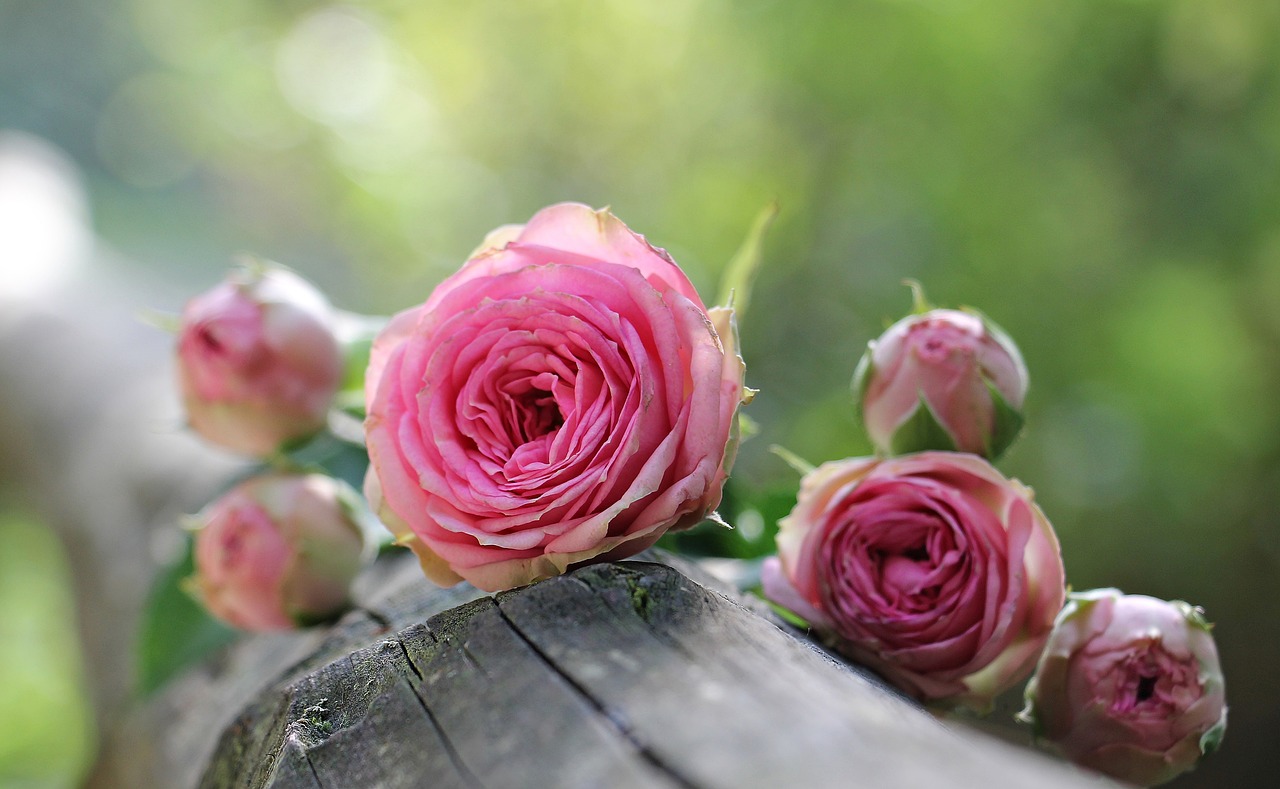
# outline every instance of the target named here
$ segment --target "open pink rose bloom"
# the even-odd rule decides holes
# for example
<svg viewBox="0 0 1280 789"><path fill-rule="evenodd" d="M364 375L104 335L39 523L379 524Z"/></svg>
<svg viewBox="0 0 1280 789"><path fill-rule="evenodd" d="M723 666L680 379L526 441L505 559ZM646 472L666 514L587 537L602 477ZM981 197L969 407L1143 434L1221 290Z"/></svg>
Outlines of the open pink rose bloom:
<svg viewBox="0 0 1280 789"><path fill-rule="evenodd" d="M803 478L796 508L779 523L778 556L765 562L763 582L767 597L806 620L839 651L869 667L917 698L983 708L1030 673L1064 599L1064 573L1056 535L1025 487L1002 476L983 459L960 453L928 452L889 460L849 459L824 464Z"/></svg>
<svg viewBox="0 0 1280 789"><path fill-rule="evenodd" d="M238 628L256 631L287 629L324 620L341 612L347 605L350 583L363 565L367 552L361 528L353 516L355 491L331 478L320 474L304 475L271 474L248 479L217 499L199 517L201 526L195 537L195 573L187 585L213 615Z"/></svg>
<svg viewBox="0 0 1280 789"><path fill-rule="evenodd" d="M276 267L236 269L223 283L189 301L183 311L177 350L179 382L190 427L213 443L251 456L267 456L286 442L311 435L323 427L342 374L342 354L333 333L331 309L319 291L292 272Z"/></svg>
<svg viewBox="0 0 1280 789"><path fill-rule="evenodd" d="M899 320L869 346L855 373L854 388L867 432L877 449L889 455L932 449L956 450L996 458L1014 441L1022 426L1021 410L1028 387L1028 374L1017 347L1007 335L977 313L958 310L936 309Z"/></svg>
<svg viewBox="0 0 1280 789"><path fill-rule="evenodd" d="M573 564L630 556L652 545L666 530L691 527L716 507L730 463L736 411L746 392L729 309L708 310L677 264L609 213L573 203L540 210L526 226L501 228L422 304L397 315L374 343L367 378L367 442L371 463L365 494L399 542L415 550L429 578L445 586L464 579L487 591L503 590L562 573Z"/></svg>
<svg viewBox="0 0 1280 789"><path fill-rule="evenodd" d="M1072 594L1057 623L1026 693L1028 705L1022 716L1034 724L1039 735L1056 744L1071 760L1124 781L1144 786L1163 783L1192 768L1203 754L1216 750L1225 732L1227 712L1223 677L1214 640L1202 613L1186 603L1136 595L1124 595L1112 588Z"/></svg>

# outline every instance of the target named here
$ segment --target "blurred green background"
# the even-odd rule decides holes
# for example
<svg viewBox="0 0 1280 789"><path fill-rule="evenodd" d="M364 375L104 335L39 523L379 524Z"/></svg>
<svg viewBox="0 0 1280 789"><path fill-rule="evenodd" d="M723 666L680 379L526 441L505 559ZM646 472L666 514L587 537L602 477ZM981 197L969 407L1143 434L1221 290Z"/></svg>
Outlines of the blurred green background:
<svg viewBox="0 0 1280 789"><path fill-rule="evenodd" d="M68 155L87 187L94 231L133 274L202 289L219 278L231 254L246 249L300 269L346 309L386 313L418 302L492 229L561 199L605 205L680 261L705 294L715 293L718 276L760 208L776 198L781 206L742 336L761 434L743 447L732 493L739 502L794 487L795 475L766 449L775 442L814 462L868 451L853 421L847 381L866 342L910 307L903 277L920 279L935 303L981 307L1019 341L1032 375L1027 432L1000 466L1033 487L1060 535L1070 581L1077 589L1105 585L1202 604L1217 624L1233 715L1223 751L1176 786L1262 786L1272 774L1274 732L1280 729L1280 414L1280 7L1269 0L1080 0L1069 3L956 0L372 0L336 6L292 0L0 0L0 128L39 136ZM49 594L34 594L12 564L0 560L0 786L71 786L90 745L65 734L80 729L75 667L10 659L14 639L57 650L59 556L37 528L16 515L0 517L0 559L31 543ZM18 738L8 724L20 717L32 722Z"/></svg>

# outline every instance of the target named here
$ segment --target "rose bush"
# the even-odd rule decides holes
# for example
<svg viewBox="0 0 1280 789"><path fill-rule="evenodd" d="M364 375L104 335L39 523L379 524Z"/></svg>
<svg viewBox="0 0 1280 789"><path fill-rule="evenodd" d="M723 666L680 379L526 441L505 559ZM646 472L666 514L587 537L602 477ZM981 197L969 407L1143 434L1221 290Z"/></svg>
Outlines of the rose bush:
<svg viewBox="0 0 1280 789"><path fill-rule="evenodd" d="M955 450L996 458L1013 442L1022 426L1021 410L1028 386L1028 374L1016 345L1000 330L978 314L958 310L936 309L899 320L868 347L855 372L854 388L866 430L876 448L887 455L932 449Z"/></svg>
<svg viewBox="0 0 1280 789"><path fill-rule="evenodd" d="M188 589L218 618L238 628L257 631L286 629L321 621L340 613L347 605L350 583L361 567L367 552L362 530L355 516L356 493L340 482L320 474L304 475L269 474L248 479L225 494L200 513L194 548L195 573L187 582Z"/></svg>
<svg viewBox="0 0 1280 789"><path fill-rule="evenodd" d="M1183 601L1169 602L1141 595L1124 595L1113 588L1073 594L1059 617L1026 694L1028 705L1022 716L1034 724L1039 735L1056 744L1072 761L1140 786L1163 783L1192 768L1202 755L1216 749L1225 731L1227 712L1223 677L1214 640L1202 613Z"/></svg>
<svg viewBox="0 0 1280 789"><path fill-rule="evenodd" d="M424 304L397 315L374 342L368 371L366 435L371 463L365 493L399 541L416 551L429 578L445 586L464 579L487 591L510 588L564 572L571 564L629 556L653 544L666 530L691 527L716 507L733 454L732 439L736 411L745 394L729 309L707 309L684 274L664 251L654 248L610 213L563 203L540 211L524 226L496 230L458 272L437 287Z"/></svg>
<svg viewBox="0 0 1280 789"><path fill-rule="evenodd" d="M778 556L765 562L763 579L766 596L804 619L843 652L922 700L943 700L980 708L1030 673L1064 597L1064 574L1057 539L1048 521L1032 501L1030 490L1004 477L981 458L960 453L930 452L890 460L848 459L825 464L804 477L795 509L779 523Z"/></svg>
<svg viewBox="0 0 1280 789"><path fill-rule="evenodd" d="M177 367L182 398L190 426L210 442L253 456L265 456L277 450L282 443L311 435L323 427L342 374L342 354L334 336L332 311L322 294L303 279L283 268L254 266L233 270L224 282L189 301L184 308L177 346Z"/></svg>

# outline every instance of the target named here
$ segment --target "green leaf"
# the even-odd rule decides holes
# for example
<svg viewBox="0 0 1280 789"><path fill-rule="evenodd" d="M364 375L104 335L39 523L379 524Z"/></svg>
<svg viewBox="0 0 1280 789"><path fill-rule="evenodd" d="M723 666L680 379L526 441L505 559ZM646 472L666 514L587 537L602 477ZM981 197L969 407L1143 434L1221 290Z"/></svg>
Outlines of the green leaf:
<svg viewBox="0 0 1280 789"><path fill-rule="evenodd" d="M934 305L930 303L925 295L923 285L918 281L914 279L904 279L902 283L911 289L913 298L912 309L912 315L922 315L934 309Z"/></svg>
<svg viewBox="0 0 1280 789"><path fill-rule="evenodd" d="M233 257L233 277L238 278L243 285L250 285L256 283L264 277L271 268L286 268L280 264L249 252L240 252Z"/></svg>
<svg viewBox="0 0 1280 789"><path fill-rule="evenodd" d="M720 293L717 301L718 305L732 305L739 317L745 314L750 300L752 286L763 258L762 249L764 237L779 211L779 204L775 201L764 207L756 216L742 244L728 264L722 277Z"/></svg>
<svg viewBox="0 0 1280 789"><path fill-rule="evenodd" d="M1204 609L1198 606L1194 606L1184 601L1176 600L1171 603L1179 608L1182 612L1189 625L1202 630L1207 633L1212 633L1213 623L1209 622L1205 615Z"/></svg>
<svg viewBox="0 0 1280 789"><path fill-rule="evenodd" d="M140 310L137 314L138 320L147 325L151 326L167 333L175 335L179 334L182 328L182 320L181 315L147 308Z"/></svg>
<svg viewBox="0 0 1280 789"><path fill-rule="evenodd" d="M369 362L372 343L372 338L363 338L344 347L344 371L340 390L341 394L356 393L360 394L359 404L362 408L363 404L366 371Z"/></svg>
<svg viewBox="0 0 1280 789"><path fill-rule="evenodd" d="M1222 739L1226 734L1226 712L1224 709L1221 716L1213 726L1214 727L1201 735L1201 752L1202 756L1207 756L1222 747Z"/></svg>
<svg viewBox="0 0 1280 789"><path fill-rule="evenodd" d="M789 624L801 630L810 630L812 627L808 621L786 608L768 599L761 590L758 596L768 605L777 616Z"/></svg>
<svg viewBox="0 0 1280 789"><path fill-rule="evenodd" d="M813 472L816 467L790 450L780 445L772 445L768 448L770 452L781 459L795 471L803 476Z"/></svg>
<svg viewBox="0 0 1280 789"><path fill-rule="evenodd" d="M863 405L870 382L875 370L872 358L875 342L871 342L857 364L854 373L851 386L853 392L855 404L855 415L858 422L863 423Z"/></svg>
<svg viewBox="0 0 1280 789"><path fill-rule="evenodd" d="M1037 680L1034 675L1026 684L1024 690L1024 697L1025 705L1023 709L1014 715L1015 720L1031 726L1033 738L1040 739L1043 735L1043 726L1035 702Z"/></svg>
<svg viewBox="0 0 1280 789"><path fill-rule="evenodd" d="M1200 754L1207 756L1222 747L1222 738L1226 736L1227 732L1227 713L1223 712L1217 723L1215 723L1211 729L1200 736Z"/></svg>
<svg viewBox="0 0 1280 789"><path fill-rule="evenodd" d="M297 446L286 447L283 453L285 464L296 471L324 473L341 480L357 490L362 489L364 479L369 463L368 454L364 447L342 439L326 431Z"/></svg>
<svg viewBox="0 0 1280 789"><path fill-rule="evenodd" d="M370 316L347 312L338 312L335 322L335 332L342 348L344 365L342 381L336 399L337 407L363 417L365 379L373 341L389 321L386 317Z"/></svg>
<svg viewBox="0 0 1280 789"><path fill-rule="evenodd" d="M993 432L986 442L986 455L989 460L994 461L1002 455L1020 434L1025 423L1023 415L1011 406L991 381L985 380L994 408Z"/></svg>
<svg viewBox="0 0 1280 789"><path fill-rule="evenodd" d="M997 410L995 432L996 438L1007 438L1007 442L1002 447L998 440L992 439L991 446L992 451L988 457L993 460L1005 451L1017 436L1021 429L1023 422L1023 416L1001 396L997 399L991 381L986 382L993 395L993 399L998 409L1003 407L1017 416L1016 427L1008 414L1002 414ZM983 312L975 308L966 306L961 310L976 317L982 322L984 331L1006 350L1016 367L1021 380L1029 382L1029 375L1018 346L1004 329ZM1007 424L1001 424L1002 419L1007 420Z"/></svg>
<svg viewBox="0 0 1280 789"><path fill-rule="evenodd" d="M1068 594L1068 602L1074 602L1082 604L1091 604L1104 599L1123 596L1124 593L1119 589L1114 587L1100 587L1076 592L1074 591Z"/></svg>
<svg viewBox="0 0 1280 789"><path fill-rule="evenodd" d="M197 663L235 638L237 632L213 618L183 589L184 583L194 572L192 537L183 533L184 547L181 559L161 572L154 581L142 617L139 647L139 690L144 695L151 694L184 669Z"/></svg>
<svg viewBox="0 0 1280 789"><path fill-rule="evenodd" d="M1123 594L1119 589L1111 587L1105 587L1077 592L1068 589L1064 605L1055 618L1055 627L1077 616L1086 615L1089 610L1102 599L1118 597Z"/></svg>
<svg viewBox="0 0 1280 789"><path fill-rule="evenodd" d="M942 425L921 394L918 408L914 412L894 433L890 441L890 455L899 455L928 450L956 451L957 447L951 435Z"/></svg>

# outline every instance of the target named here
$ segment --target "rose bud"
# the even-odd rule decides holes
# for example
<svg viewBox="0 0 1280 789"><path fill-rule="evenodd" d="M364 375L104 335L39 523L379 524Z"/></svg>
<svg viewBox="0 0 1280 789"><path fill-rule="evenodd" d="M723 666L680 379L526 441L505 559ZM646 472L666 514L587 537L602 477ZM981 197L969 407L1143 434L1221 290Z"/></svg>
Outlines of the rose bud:
<svg viewBox="0 0 1280 789"><path fill-rule="evenodd" d="M270 474L251 478L224 494L199 515L194 548L195 573L186 586L214 616L238 628L256 631L287 629L331 619L347 608L350 583L366 560L366 545L357 515L360 505L357 494L341 482L324 475Z"/></svg>
<svg viewBox="0 0 1280 789"><path fill-rule="evenodd" d="M996 458L1013 442L1022 426L1021 410L1028 386L1028 374L1017 347L1005 333L981 315L967 311L936 309L906 317L893 325L878 339L871 342L856 369L853 386L866 430L877 451L892 455L932 449L955 450Z"/></svg>
<svg viewBox="0 0 1280 789"><path fill-rule="evenodd" d="M1038 735L1056 744L1070 760L1126 782L1146 786L1163 783L1194 767L1201 756L1217 749L1225 731L1227 715L1223 677L1213 636L1202 612L1182 601L1169 602L1141 595L1124 595L1116 589L1099 589L1071 595L1059 617L1034 675L1026 690L1027 706L1021 717L1035 726Z"/></svg>
<svg viewBox="0 0 1280 789"><path fill-rule="evenodd" d="M779 524L778 553L763 566L763 590L771 600L807 621L834 649L867 666L918 699L988 709L996 696L1029 675L1064 599L1064 573L1055 533L1025 487L1004 477L980 457L961 453L931 452L891 459L848 459L824 464L803 478L796 506Z"/></svg>
<svg viewBox="0 0 1280 789"><path fill-rule="evenodd" d="M564 203L539 211L526 226L500 228L421 305L397 315L374 343L367 375L366 437L371 461L365 494L401 544L415 550L429 578L445 586L464 579L487 591L511 588L565 572L571 565L626 557L651 546L666 530L689 528L717 507L733 453L731 447L738 407L746 394L729 309L707 309L685 275L671 259L608 212Z"/></svg>
<svg viewBox="0 0 1280 789"><path fill-rule="evenodd" d="M188 302L183 311L177 347L178 374L182 397L190 426L210 442L248 455L267 456L284 443L309 436L324 427L330 406L340 382L343 363L340 347L334 336L332 311L322 294L300 277L284 268L255 265L233 270L224 282Z"/></svg>

